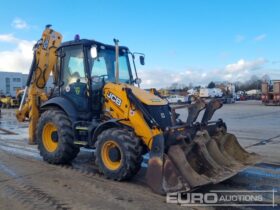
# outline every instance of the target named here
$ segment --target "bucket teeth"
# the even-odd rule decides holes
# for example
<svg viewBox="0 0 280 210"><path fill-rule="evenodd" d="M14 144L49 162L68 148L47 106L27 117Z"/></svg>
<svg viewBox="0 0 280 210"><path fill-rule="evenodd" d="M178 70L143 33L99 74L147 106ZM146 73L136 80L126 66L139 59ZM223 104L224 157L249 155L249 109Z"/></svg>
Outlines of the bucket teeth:
<svg viewBox="0 0 280 210"><path fill-rule="evenodd" d="M226 132L226 124L221 120L210 122L213 115L216 110L222 107L222 103L217 100L210 101L207 105L203 102L199 100L195 103L188 106L189 115L185 126L181 127L175 127L166 131L164 135L160 134L154 138L151 150L147 173L147 181L149 186L157 193L162 194L169 192L188 191L192 190L204 185L221 182L233 176L247 167L256 163L261 159L257 154L247 152L238 142L235 136ZM194 124L201 110L205 109L205 105L206 107L201 123ZM172 113L175 114L175 107Z"/></svg>
<svg viewBox="0 0 280 210"><path fill-rule="evenodd" d="M227 179L233 176L248 166L256 163L258 159L257 155L249 153L242 148L234 135L226 133L220 133L215 136L211 137L205 129L204 131L198 131L194 139L189 143L184 143L173 145L168 148L167 154L164 154L163 159L156 157L152 157L149 161L149 165L147 175L148 179L148 183L154 191L162 194L167 192L188 191L199 187L205 185L213 183L218 183Z"/></svg>
<svg viewBox="0 0 280 210"><path fill-rule="evenodd" d="M184 152L179 145L173 145L175 146L171 146L168 152L168 156L172 161L174 165L175 165L182 175L182 176L188 183L191 187L195 187L211 183L211 180L206 177L207 176L201 175L194 170L188 161Z"/></svg>
<svg viewBox="0 0 280 210"><path fill-rule="evenodd" d="M181 174L181 175L192 188L211 183L216 183L224 180L236 174L235 170L232 170L229 168L230 164L217 161L218 157L224 158L217 146L215 141L211 139L206 131L202 132L198 132L196 137L193 142L186 146L175 145L170 147L168 151L168 156ZM213 153L218 152L219 156L212 157L212 153ZM213 148L217 150L208 151Z"/></svg>
<svg viewBox="0 0 280 210"><path fill-rule="evenodd" d="M202 123L206 123L211 120L216 110L220 109L223 105L219 100L213 99L206 105L206 108L202 118Z"/></svg>
<svg viewBox="0 0 280 210"><path fill-rule="evenodd" d="M218 144L215 140L215 137L213 138L210 137L206 131L204 135L208 140L208 141L206 145L207 147L207 149L213 159L220 165L229 170L233 172L237 172L241 169L239 168L243 168L243 164L240 163L230 156L225 152L221 151Z"/></svg>
<svg viewBox="0 0 280 210"><path fill-rule="evenodd" d="M181 177L179 172L174 164L167 155L164 155L164 165L163 172L164 176L163 177L163 181L162 186L164 191L174 192L181 191L188 191L192 188L191 187L188 182L184 181Z"/></svg>
<svg viewBox="0 0 280 210"><path fill-rule="evenodd" d="M235 135L228 133L221 135L218 138L217 136L215 137L214 138L220 150L223 154L229 158L234 162L236 162L245 166L254 164L260 161L261 157L258 155L254 153L250 153L245 150L239 143Z"/></svg>
<svg viewBox="0 0 280 210"><path fill-rule="evenodd" d="M205 109L206 105L205 103L200 100L197 100L196 103L189 105L188 110L188 112L187 125L189 125L193 124L196 120L200 112L204 109Z"/></svg>

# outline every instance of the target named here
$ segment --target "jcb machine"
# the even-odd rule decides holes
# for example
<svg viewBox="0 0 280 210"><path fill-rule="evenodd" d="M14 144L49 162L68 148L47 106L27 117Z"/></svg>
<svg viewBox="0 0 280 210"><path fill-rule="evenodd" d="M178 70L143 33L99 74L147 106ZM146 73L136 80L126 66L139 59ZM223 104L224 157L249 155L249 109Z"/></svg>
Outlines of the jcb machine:
<svg viewBox="0 0 280 210"><path fill-rule="evenodd" d="M133 85L139 84L134 62L135 54L131 53L127 47L118 46L118 39L113 46L105 44L92 40L80 39L77 35L75 40L62 43L62 35L48 27L44 31L42 37L34 47L34 57L31 67L27 84L20 108L17 114L18 121L30 120L29 128L30 144L37 144L41 155L45 161L54 164L61 164L68 163L76 157L81 147L95 148L96 163L100 170L107 178L119 181L130 179L140 170L144 154L149 153L148 167L146 173L148 185L156 192L161 194L177 191L186 191L207 184L220 182L231 177L247 166L256 163L258 155L247 153L239 144L234 135L227 133L226 125L222 120L210 121L215 111L223 105L217 101L212 101L207 104L199 100L195 103L187 106L189 112L187 121L183 122L178 119L178 114L168 104L165 100ZM48 97L45 92L44 88L51 72L54 79L53 91ZM201 122L196 122L199 113L205 108L205 112ZM144 56L140 55L140 63L144 65ZM130 60L134 65L135 72L133 73L130 64Z"/></svg>
<svg viewBox="0 0 280 210"><path fill-rule="evenodd" d="M2 108L18 108L19 102L17 98L16 97L6 96L0 96L1 109Z"/></svg>

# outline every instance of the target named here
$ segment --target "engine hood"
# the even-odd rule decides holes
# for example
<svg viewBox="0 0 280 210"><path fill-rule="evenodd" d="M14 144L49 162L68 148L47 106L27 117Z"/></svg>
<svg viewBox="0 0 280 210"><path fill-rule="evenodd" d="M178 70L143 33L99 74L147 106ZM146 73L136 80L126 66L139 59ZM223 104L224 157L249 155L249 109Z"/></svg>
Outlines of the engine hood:
<svg viewBox="0 0 280 210"><path fill-rule="evenodd" d="M127 85L127 87L131 89L134 95L143 103L147 105L166 105L169 103L166 100L159 97L147 91L131 85Z"/></svg>
<svg viewBox="0 0 280 210"><path fill-rule="evenodd" d="M134 86L122 83L117 84L113 83L109 82L111 83L107 83L104 87L104 91L107 92L113 92L116 96L120 97L120 94L117 93L121 93L124 88L128 88L131 89L133 94L143 103L147 105L152 105L150 106L157 105L167 105L168 103L168 101L157 96L147 91Z"/></svg>

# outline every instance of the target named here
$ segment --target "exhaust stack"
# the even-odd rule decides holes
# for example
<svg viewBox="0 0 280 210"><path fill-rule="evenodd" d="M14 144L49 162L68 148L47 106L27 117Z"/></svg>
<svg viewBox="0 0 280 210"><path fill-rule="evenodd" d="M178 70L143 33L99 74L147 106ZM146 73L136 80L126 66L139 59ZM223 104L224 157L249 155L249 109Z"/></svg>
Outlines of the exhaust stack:
<svg viewBox="0 0 280 210"><path fill-rule="evenodd" d="M119 44L118 46L119 40L115 39L113 40L115 44L115 56L116 54L115 63L115 82L118 83L119 83L119 61L118 63L119 57Z"/></svg>

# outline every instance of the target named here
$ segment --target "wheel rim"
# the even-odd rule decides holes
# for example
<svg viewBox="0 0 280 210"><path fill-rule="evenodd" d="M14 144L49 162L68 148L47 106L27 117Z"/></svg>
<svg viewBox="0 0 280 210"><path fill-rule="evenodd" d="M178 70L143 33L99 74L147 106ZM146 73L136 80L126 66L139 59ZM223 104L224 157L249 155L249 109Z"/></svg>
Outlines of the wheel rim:
<svg viewBox="0 0 280 210"><path fill-rule="evenodd" d="M112 141L108 141L103 144L101 153L103 162L106 168L110 169L111 170L117 170L121 165L121 153L119 145L116 142ZM119 153L119 157L117 157L113 159L111 154L112 152L116 152Z"/></svg>
<svg viewBox="0 0 280 210"><path fill-rule="evenodd" d="M53 152L57 149L58 145L57 129L55 125L52 123L48 123L44 126L43 131L43 137L42 135L43 142L45 149L49 152Z"/></svg>

